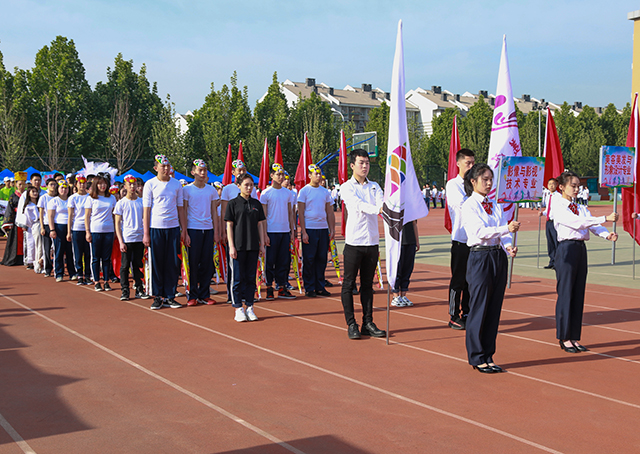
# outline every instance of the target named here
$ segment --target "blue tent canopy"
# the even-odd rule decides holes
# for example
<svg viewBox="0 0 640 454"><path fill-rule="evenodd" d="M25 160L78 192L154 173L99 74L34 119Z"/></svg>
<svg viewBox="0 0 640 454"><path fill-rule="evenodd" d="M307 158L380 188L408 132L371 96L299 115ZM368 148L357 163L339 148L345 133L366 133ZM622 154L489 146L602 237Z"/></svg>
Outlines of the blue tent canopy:
<svg viewBox="0 0 640 454"><path fill-rule="evenodd" d="M31 174L34 173L42 173L42 172L30 166L25 170L23 171L27 173L27 178L30 178Z"/></svg>
<svg viewBox="0 0 640 454"><path fill-rule="evenodd" d="M1 172L0 173L0 180L2 180L6 177L12 178L13 176L14 178L14 173L9 170L10 169L6 169Z"/></svg>
<svg viewBox="0 0 640 454"><path fill-rule="evenodd" d="M256 176L248 172L248 173L252 178L254 182L254 184L258 184L259 180L259 177Z"/></svg>
<svg viewBox="0 0 640 454"><path fill-rule="evenodd" d="M195 180L179 172L175 171L174 172L174 177L179 180L183 179L188 182L192 182Z"/></svg>
<svg viewBox="0 0 640 454"><path fill-rule="evenodd" d="M144 178L142 174L133 169L130 169L130 170L122 174L115 177L115 181L119 182L123 182L123 180L124 176L128 175L132 175L137 178L142 178L144 181Z"/></svg>
<svg viewBox="0 0 640 454"><path fill-rule="evenodd" d="M142 176L143 181L145 182L155 177L156 175L150 171L146 171Z"/></svg>

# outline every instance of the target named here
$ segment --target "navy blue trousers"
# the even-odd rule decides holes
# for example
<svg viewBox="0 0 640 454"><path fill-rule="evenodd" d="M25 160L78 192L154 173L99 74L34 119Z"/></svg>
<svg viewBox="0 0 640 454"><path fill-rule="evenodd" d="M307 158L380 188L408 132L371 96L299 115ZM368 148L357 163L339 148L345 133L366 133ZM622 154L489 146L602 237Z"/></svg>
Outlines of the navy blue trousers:
<svg viewBox="0 0 640 454"><path fill-rule="evenodd" d="M549 265L555 266L555 259L557 247L558 247L557 232L555 228L553 220L546 221L545 230L547 242L547 246L549 259Z"/></svg>
<svg viewBox="0 0 640 454"><path fill-rule="evenodd" d="M234 285L238 283L237 279L240 273L238 261L231 258L229 252L228 243L225 243L225 247L227 260L227 277L226 281L227 291L227 302L233 302L233 291Z"/></svg>
<svg viewBox="0 0 640 454"><path fill-rule="evenodd" d="M86 231L72 231L72 244L74 256L74 261L77 274L80 278L84 278L89 279L91 273L90 268L91 264L90 251L90 245L86 240Z"/></svg>
<svg viewBox="0 0 640 454"><path fill-rule="evenodd" d="M180 263L178 257L178 252L180 248L180 227L164 229L150 228L150 253L152 268L152 296L166 298L174 298L176 293L177 284L180 273Z"/></svg>
<svg viewBox="0 0 640 454"><path fill-rule="evenodd" d="M191 240L191 245L188 249L190 270L188 299L205 299L210 297L210 285L214 272L213 254L214 234L214 229L202 230L188 229L188 233Z"/></svg>
<svg viewBox="0 0 640 454"><path fill-rule="evenodd" d="M496 339L507 280L507 256L501 248L492 250L476 251L470 251L467 267L467 278L470 296L470 309L466 324L466 346L469 364L475 366L493 361L492 357L496 349Z"/></svg>
<svg viewBox="0 0 640 454"><path fill-rule="evenodd" d="M586 246L584 241L566 240L558 243L555 260L555 267L557 282L556 325L556 335L558 340L573 340L577 341L581 339L581 332L588 264Z"/></svg>
<svg viewBox="0 0 640 454"><path fill-rule="evenodd" d="M129 268L132 269L134 280L135 289L144 289L144 276L142 271L144 251L144 244L141 242L133 242L131 243L125 243L127 249L125 252L121 252L121 266L119 271L120 275L120 280L122 289L129 289Z"/></svg>
<svg viewBox="0 0 640 454"><path fill-rule="evenodd" d="M306 229L309 239L308 244L302 243L303 266L302 272L305 290L307 292L313 291L318 292L325 289L325 272L328 259L329 237L329 229Z"/></svg>
<svg viewBox="0 0 640 454"><path fill-rule="evenodd" d="M450 263L452 276L450 281L449 290L449 314L452 319L456 319L465 316L469 313L469 289L466 277L467 269L467 265L470 249L465 242L452 241L451 252L451 259Z"/></svg>
<svg viewBox="0 0 640 454"><path fill-rule="evenodd" d="M291 257L290 252L290 241L291 235L289 231L285 233L267 233L270 241L270 246L266 248L266 285L271 287L274 280L279 287L283 288L287 283Z"/></svg>
<svg viewBox="0 0 640 454"><path fill-rule="evenodd" d="M67 232L68 226L65 224L55 224L56 237L54 240L55 266L55 277L64 277L64 266L66 261L67 270L70 277L75 276L76 274L76 270L74 265L73 256L72 244L67 241Z"/></svg>
<svg viewBox="0 0 640 454"><path fill-rule="evenodd" d="M100 281L100 271L102 271L104 282L108 282L111 277L111 259L114 237L114 232L110 232L106 233L91 233L91 257L92 255L91 265L94 282L99 283Z"/></svg>
<svg viewBox="0 0 640 454"><path fill-rule="evenodd" d="M242 307L243 298L247 307L252 306L254 302L254 297L256 289L256 276L259 250L251 250L249 251L237 251L237 259L233 260L236 264L232 270L234 272L237 265L237 274L232 276L233 285L232 300L232 304L234 308Z"/></svg>
<svg viewBox="0 0 640 454"><path fill-rule="evenodd" d="M394 289L393 290L394 293L407 292L410 283L410 279L414 266L416 251L416 244L401 245L401 253L399 259Z"/></svg>

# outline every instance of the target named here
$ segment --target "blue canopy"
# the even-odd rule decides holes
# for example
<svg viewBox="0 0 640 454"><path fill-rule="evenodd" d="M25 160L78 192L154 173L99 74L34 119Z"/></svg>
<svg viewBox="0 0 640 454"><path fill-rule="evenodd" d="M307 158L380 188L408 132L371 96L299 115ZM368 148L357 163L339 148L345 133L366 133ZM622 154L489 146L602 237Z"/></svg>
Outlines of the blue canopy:
<svg viewBox="0 0 640 454"><path fill-rule="evenodd" d="M195 180L179 172L175 171L174 172L174 177L179 180L183 179L188 182L192 182Z"/></svg>
<svg viewBox="0 0 640 454"><path fill-rule="evenodd" d="M25 170L23 171L27 173L27 178L29 179L32 173L42 173L42 172L30 166Z"/></svg>
<svg viewBox="0 0 640 454"><path fill-rule="evenodd" d="M254 184L258 184L259 180L259 177L256 176L248 172L247 172L252 178L254 182Z"/></svg>
<svg viewBox="0 0 640 454"><path fill-rule="evenodd" d="M155 177L156 175L150 171L146 171L142 176L143 181L146 182L151 179Z"/></svg>
<svg viewBox="0 0 640 454"><path fill-rule="evenodd" d="M0 173L0 180L2 180L6 177L12 178L13 176L14 178L14 173L9 170L10 169L6 169L1 172Z"/></svg>
<svg viewBox="0 0 640 454"><path fill-rule="evenodd" d="M217 176L211 172L209 170L208 172L208 183L212 183L218 181L218 182L222 182L222 176Z"/></svg>
<svg viewBox="0 0 640 454"><path fill-rule="evenodd" d="M142 178L144 181L144 178L142 174L133 169L131 169L122 174L115 177L115 181L119 182L123 182L123 180L124 176L128 175L132 175L137 178Z"/></svg>

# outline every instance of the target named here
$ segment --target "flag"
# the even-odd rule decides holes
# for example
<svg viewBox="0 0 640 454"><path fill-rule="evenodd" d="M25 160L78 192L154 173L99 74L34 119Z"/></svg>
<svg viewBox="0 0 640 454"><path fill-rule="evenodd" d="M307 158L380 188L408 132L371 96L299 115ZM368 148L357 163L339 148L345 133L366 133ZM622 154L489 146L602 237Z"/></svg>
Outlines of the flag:
<svg viewBox="0 0 640 454"><path fill-rule="evenodd" d="M305 131L303 146L301 154L295 176L294 182L298 190L302 189L310 180L308 174L308 166L313 163L308 139L306 131Z"/></svg>
<svg viewBox="0 0 640 454"><path fill-rule="evenodd" d="M387 280L389 285L394 285L396 280L397 268L400 256L403 226L427 215L428 210L422 196L412 161L407 126L405 96L405 86L402 29L402 21L399 21L397 34L395 54L392 73L388 142L383 209L382 214L385 223L385 236Z"/></svg>
<svg viewBox="0 0 640 454"><path fill-rule="evenodd" d="M636 93L634 99L628 131L626 143L626 147L635 147L636 151L635 157L634 188L622 188L622 206L621 215L624 231L628 232L633 238L633 221L630 214L640 212L640 201L639 197L640 186L638 183L638 177L640 170L638 167L639 162L638 157L638 128L639 126L637 101L638 93ZM636 242L640 243L638 239L638 233L636 230Z"/></svg>
<svg viewBox="0 0 640 454"><path fill-rule="evenodd" d="M457 115L454 116L450 142L450 153L448 166L447 181L453 179L459 174L459 170L457 166L457 161L456 157L457 153L461 148L459 134L457 124ZM446 204L446 193L445 196L445 202L444 225L447 230L451 233L452 229L452 224L448 208L448 204Z"/></svg>
<svg viewBox="0 0 640 454"><path fill-rule="evenodd" d="M231 144L228 145L228 150L226 158L222 183L224 185L229 185L232 181L232 176L233 172L232 165L232 155Z"/></svg>
<svg viewBox="0 0 640 454"><path fill-rule="evenodd" d="M545 170L543 184L546 184L552 178L557 178L564 170L564 165L563 158L557 131L553 117L549 108L547 106L547 116L544 151L545 163Z"/></svg>
<svg viewBox="0 0 640 454"><path fill-rule="evenodd" d="M282 153L279 138L279 136L277 136L275 152L274 161L274 163L278 163L284 167L284 165L282 157Z"/></svg>
<svg viewBox="0 0 640 454"><path fill-rule="evenodd" d="M510 76L507 52L506 36L504 34L499 71L491 133L488 160L488 164L494 172L494 181L497 182L500 160L504 156L522 156L515 108ZM505 204L504 209L506 217L510 222L513 218L515 209L515 204ZM495 199L496 190L495 184L488 196Z"/></svg>
<svg viewBox="0 0 640 454"><path fill-rule="evenodd" d="M340 135L340 143L338 165L338 183L341 185L347 181L348 177L347 152L346 140L345 135L343 130L341 130ZM346 231L346 219L345 215L346 211L345 209L344 202L342 202L341 219L341 233L344 238Z"/></svg>
<svg viewBox="0 0 640 454"><path fill-rule="evenodd" d="M242 141L240 141L239 146L238 158L236 158L246 164L245 160L244 159L243 152L243 148Z"/></svg>
<svg viewBox="0 0 640 454"><path fill-rule="evenodd" d="M269 181L270 171L269 166L270 168L269 154L267 138L265 138L263 154L259 177L258 190L263 191L267 186Z"/></svg>

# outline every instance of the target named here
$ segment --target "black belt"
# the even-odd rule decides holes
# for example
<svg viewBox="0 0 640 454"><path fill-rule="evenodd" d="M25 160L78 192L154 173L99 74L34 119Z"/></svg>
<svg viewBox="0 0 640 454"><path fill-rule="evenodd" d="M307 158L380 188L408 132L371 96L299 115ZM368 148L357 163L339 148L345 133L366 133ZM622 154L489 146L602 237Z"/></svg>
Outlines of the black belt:
<svg viewBox="0 0 640 454"><path fill-rule="evenodd" d="M476 246L472 246L470 249L475 252L479 251L483 251L496 250L501 249L501 246L499 245L488 246L482 245L478 245Z"/></svg>
<svg viewBox="0 0 640 454"><path fill-rule="evenodd" d="M584 243L585 241L586 240L572 239L565 239L567 240L562 240L558 242L560 243L565 242L569 242Z"/></svg>

